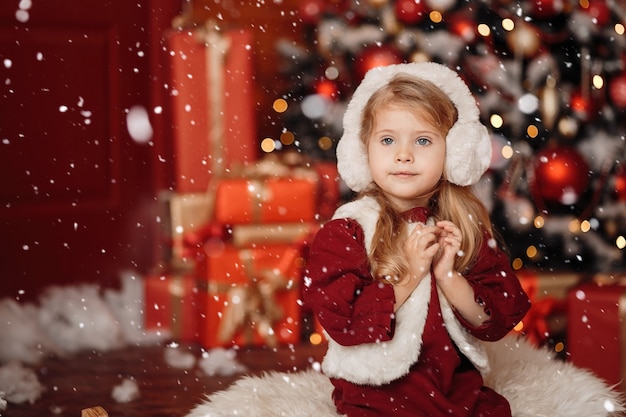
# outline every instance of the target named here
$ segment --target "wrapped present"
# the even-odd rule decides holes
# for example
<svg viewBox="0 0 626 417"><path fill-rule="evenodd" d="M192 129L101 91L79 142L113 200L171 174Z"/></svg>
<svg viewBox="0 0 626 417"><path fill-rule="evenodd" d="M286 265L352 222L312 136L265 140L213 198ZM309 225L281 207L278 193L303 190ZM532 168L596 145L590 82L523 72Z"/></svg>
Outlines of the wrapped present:
<svg viewBox="0 0 626 417"><path fill-rule="evenodd" d="M317 204L317 195L318 185L316 181L310 178L271 177L257 179L253 178L242 178L222 179L217 186L214 213L214 222L229 224L272 223L305 222L311 222L315 220Z"/></svg>
<svg viewBox="0 0 626 417"><path fill-rule="evenodd" d="M552 336L566 334L567 317L566 312L568 291L584 280L585 275L574 272L548 272L525 269L515 271L522 287L530 298L532 304L530 309L520 324L515 329L523 334L537 345L542 345Z"/></svg>
<svg viewBox="0 0 626 417"><path fill-rule="evenodd" d="M160 214L162 235L164 239L162 260L167 264L181 265L188 261L194 254L189 252L185 239L202 229L210 222L212 200L207 192L187 193L180 193L169 191L164 191L159 194L160 208Z"/></svg>
<svg viewBox="0 0 626 417"><path fill-rule="evenodd" d="M197 341L199 337L199 296L197 282L194 275L189 273L170 273L147 276L144 281L145 291L144 326L146 330L158 330L166 334L171 338L178 341L193 342Z"/></svg>
<svg viewBox="0 0 626 417"><path fill-rule="evenodd" d="M619 385L622 391L626 393L626 281L607 284L601 281L585 283L571 290L568 295L568 351L571 362L580 367L589 369L608 383Z"/></svg>
<svg viewBox="0 0 626 417"><path fill-rule="evenodd" d="M182 193L205 191L212 177L220 174L233 166L253 161L257 158L257 140L255 114L252 60L252 34L245 30L217 31L214 25L207 25L191 29L178 29L166 35L166 43L170 53L172 126L173 142L175 191Z"/></svg>
<svg viewBox="0 0 626 417"><path fill-rule="evenodd" d="M235 345L263 345L274 346L287 343L297 343L300 338L301 311L300 306L302 258L300 248L296 245L260 245L248 248L240 248L214 240L213 244L205 246L205 259L198 261L198 276L203 278L201 292L201 323L200 340L205 348Z"/></svg>

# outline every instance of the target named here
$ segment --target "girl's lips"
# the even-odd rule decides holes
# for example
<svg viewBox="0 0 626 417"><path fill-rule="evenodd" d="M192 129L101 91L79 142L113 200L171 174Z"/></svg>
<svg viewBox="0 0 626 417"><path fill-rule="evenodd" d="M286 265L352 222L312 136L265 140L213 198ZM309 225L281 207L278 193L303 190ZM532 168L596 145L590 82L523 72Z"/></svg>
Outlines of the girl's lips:
<svg viewBox="0 0 626 417"><path fill-rule="evenodd" d="M403 177L408 177L416 175L415 173L407 172L396 172L391 174L394 176Z"/></svg>

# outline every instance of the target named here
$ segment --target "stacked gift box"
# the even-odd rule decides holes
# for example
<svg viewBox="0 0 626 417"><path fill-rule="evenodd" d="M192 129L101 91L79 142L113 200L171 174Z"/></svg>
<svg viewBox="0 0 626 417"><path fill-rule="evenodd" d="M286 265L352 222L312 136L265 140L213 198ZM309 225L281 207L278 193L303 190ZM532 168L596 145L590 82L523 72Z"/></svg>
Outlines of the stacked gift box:
<svg viewBox="0 0 626 417"><path fill-rule="evenodd" d="M567 315L567 297L569 290L585 280L585 275L578 272L560 271L553 272L540 270L526 269L520 269L516 274L524 290L528 295L531 301L531 308L515 330L523 335L537 345L556 344L564 341L566 337ZM557 350L562 350L563 346L558 346Z"/></svg>
<svg viewBox="0 0 626 417"><path fill-rule="evenodd" d="M303 253L307 240L315 233L319 219L318 209L319 177L314 169L288 166L276 160L269 160L249 166L240 173L222 177L215 185L215 204L211 223L195 233L196 263L196 274L202 284L200 289L201 309L200 340L203 346L210 347L226 345L273 345L299 342L301 335L301 301L302 271L304 266Z"/></svg>
<svg viewBox="0 0 626 417"><path fill-rule="evenodd" d="M309 161L294 153L271 154L259 160L254 113L251 33L244 30L217 30L213 23L188 29L175 28L165 39L170 52L172 133L173 137L172 187L160 195L160 214L163 236L161 262L145 280L146 301L145 328L159 330L176 340L197 341L207 348L232 345L272 345L298 342L301 336L302 316L300 297L307 239L314 234L319 224L331 216L339 200L338 178L335 164Z"/></svg>
<svg viewBox="0 0 626 417"><path fill-rule="evenodd" d="M626 273L622 272L614 274L596 274L593 279L570 290L568 297L568 353L570 361L578 366L588 369L611 385L616 385L622 392L626 393Z"/></svg>

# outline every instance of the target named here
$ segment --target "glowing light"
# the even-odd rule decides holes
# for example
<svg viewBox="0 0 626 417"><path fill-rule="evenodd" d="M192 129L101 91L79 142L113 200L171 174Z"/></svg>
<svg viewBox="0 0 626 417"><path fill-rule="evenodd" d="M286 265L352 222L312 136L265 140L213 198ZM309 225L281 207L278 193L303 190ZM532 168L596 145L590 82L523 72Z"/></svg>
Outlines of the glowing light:
<svg viewBox="0 0 626 417"><path fill-rule="evenodd" d="M491 31L488 25L482 23L478 25L477 30L480 35L484 37L486 37L490 35L491 33Z"/></svg>
<svg viewBox="0 0 626 417"><path fill-rule="evenodd" d="M293 133L289 131L284 131L280 136L280 142L284 145L290 145L294 143L295 141L295 137Z"/></svg>
<svg viewBox="0 0 626 417"><path fill-rule="evenodd" d="M624 249L626 246L626 238L623 236L619 236L616 240L616 246L620 249Z"/></svg>
<svg viewBox="0 0 626 417"><path fill-rule="evenodd" d="M604 84L604 81L601 75L596 75L598 74L594 75L592 79L592 83L595 88L599 90L603 88Z"/></svg>
<svg viewBox="0 0 626 417"><path fill-rule="evenodd" d="M565 347L563 343L561 342L559 342L555 344L554 348L555 352L561 352L563 351Z"/></svg>
<svg viewBox="0 0 626 417"><path fill-rule="evenodd" d="M512 268L515 270L520 270L523 266L523 261L519 258L515 258L512 262Z"/></svg>
<svg viewBox="0 0 626 417"><path fill-rule="evenodd" d="M531 245L527 247L526 252L527 257L531 259L536 257L538 253L538 252L537 248L533 245Z"/></svg>
<svg viewBox="0 0 626 417"><path fill-rule="evenodd" d="M580 228L580 223L578 219L573 219L575 220L570 221L568 225L568 230L573 233L580 231L581 227Z"/></svg>
<svg viewBox="0 0 626 417"><path fill-rule="evenodd" d="M323 150L328 150L332 148L333 143L332 139L326 136L322 136L324 137L319 138L318 143L319 148Z"/></svg>
<svg viewBox="0 0 626 417"><path fill-rule="evenodd" d="M533 126L532 124L527 127L527 135L532 138L536 138L539 132L538 128L534 125Z"/></svg>
<svg viewBox="0 0 626 417"><path fill-rule="evenodd" d="M523 330L524 326L523 321L520 321L514 328L513 330L517 332L521 332Z"/></svg>
<svg viewBox="0 0 626 417"><path fill-rule="evenodd" d="M589 232L591 229L591 223L587 220L585 220L580 223L580 230L584 233Z"/></svg>
<svg viewBox="0 0 626 417"><path fill-rule="evenodd" d="M513 148L509 145L504 145L501 152L503 157L507 159L513 158L512 157L514 153Z"/></svg>
<svg viewBox="0 0 626 417"><path fill-rule="evenodd" d="M515 28L515 24L512 19L508 18L504 18L502 22L502 27L507 31L511 31Z"/></svg>
<svg viewBox="0 0 626 417"><path fill-rule="evenodd" d="M536 216L533 223L536 228L538 229L542 228L545 224L545 219L541 216Z"/></svg>
<svg viewBox="0 0 626 417"><path fill-rule="evenodd" d="M616 25L615 23L614 29L617 34L621 36L622 35L625 33L625 28L623 24L619 23L617 23Z"/></svg>
<svg viewBox="0 0 626 417"><path fill-rule="evenodd" d="M313 345L319 345L321 342L322 344L322 336L318 333L312 333L309 337L309 342Z"/></svg>
<svg viewBox="0 0 626 417"><path fill-rule="evenodd" d="M503 120L501 116L497 114L492 114L490 118L490 122L491 124L494 128L498 128L502 127L503 123Z"/></svg>
<svg viewBox="0 0 626 417"><path fill-rule="evenodd" d="M429 15L430 20L435 23L440 23L443 19L441 12L437 11L431 11Z"/></svg>
<svg viewBox="0 0 626 417"><path fill-rule="evenodd" d="M264 152L268 153L273 152L276 148L275 141L271 138L266 138L262 140L261 144L261 148Z"/></svg>
<svg viewBox="0 0 626 417"><path fill-rule="evenodd" d="M278 113L282 113L286 111L288 107L288 105L287 101L281 98L277 99L273 102L273 109Z"/></svg>

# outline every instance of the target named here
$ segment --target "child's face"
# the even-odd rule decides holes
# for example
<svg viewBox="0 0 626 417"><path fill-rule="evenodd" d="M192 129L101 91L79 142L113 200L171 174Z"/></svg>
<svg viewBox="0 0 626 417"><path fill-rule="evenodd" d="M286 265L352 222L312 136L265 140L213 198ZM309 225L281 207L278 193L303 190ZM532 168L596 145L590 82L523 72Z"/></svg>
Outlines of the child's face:
<svg viewBox="0 0 626 417"><path fill-rule="evenodd" d="M376 117L372 133L367 140L368 163L374 181L382 190L385 195L402 211L418 206L426 206L433 190L442 177L446 150L445 139L440 130L428 123L425 119L402 107L391 105L380 109L376 113Z"/></svg>

